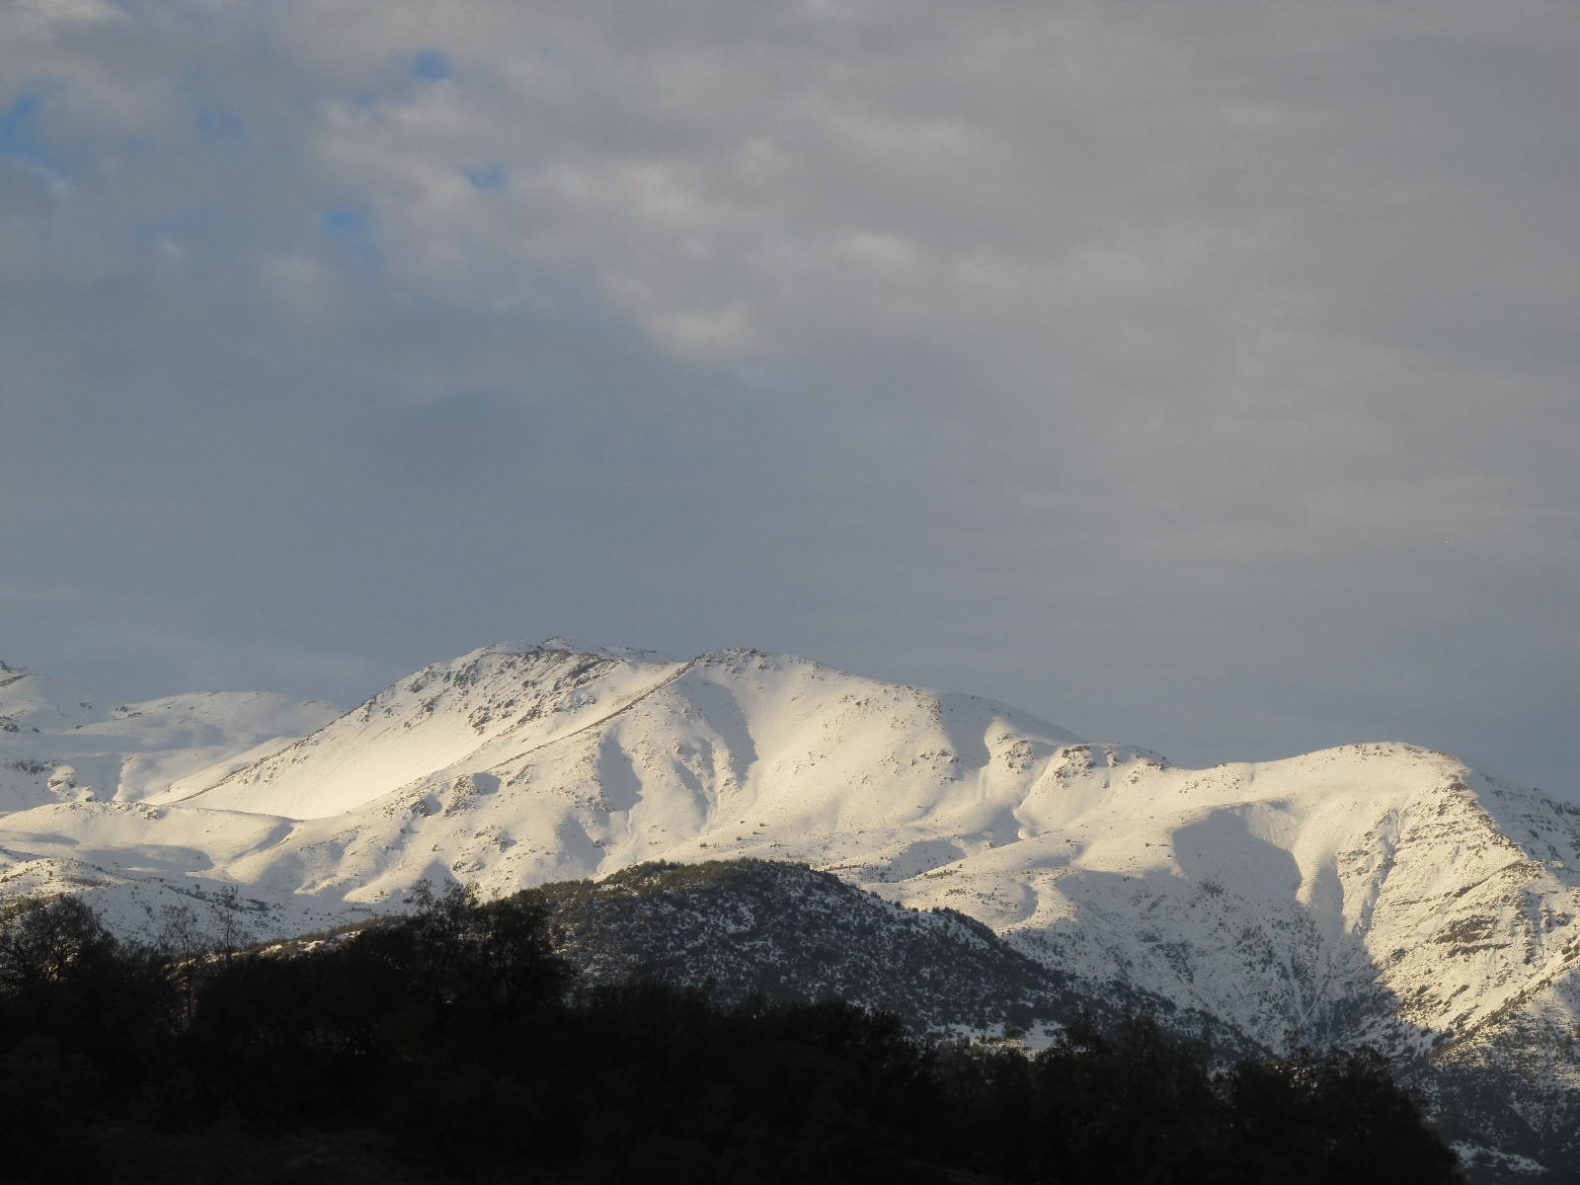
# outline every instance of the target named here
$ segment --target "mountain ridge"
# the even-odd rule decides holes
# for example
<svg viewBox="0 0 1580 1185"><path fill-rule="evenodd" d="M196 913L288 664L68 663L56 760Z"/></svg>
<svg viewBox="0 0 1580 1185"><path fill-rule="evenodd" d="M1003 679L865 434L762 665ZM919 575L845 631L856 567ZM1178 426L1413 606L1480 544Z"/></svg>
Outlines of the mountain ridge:
<svg viewBox="0 0 1580 1185"><path fill-rule="evenodd" d="M1114 984L1213 1017L1264 1049L1363 1041L1404 1058L1470 1068L1527 1059L1562 1098L1580 1097L1580 1078L1563 1043L1580 1013L1580 810L1480 775L1451 755L1398 742L1347 745L1284 759L1188 770L1137 747L1086 740L992 700L865 679L808 660L745 649L713 651L688 660L555 638L532 646L500 642L421 669L295 739L256 740L267 705L204 699L210 718L232 709L231 751L162 759L175 776L164 785L123 757L98 788L79 776L51 782L73 754L43 755L41 737L65 746L135 734L140 753L174 734L173 709L78 725L68 709L52 732L0 734L0 756L30 745L26 795L0 818L1 870L45 866L69 877L75 860L158 893L181 892L183 880L239 887L282 911L259 922L288 930L309 906L315 917L392 909L418 880L475 882L489 896L546 883L611 876L636 865L743 857L805 863L904 907L954 909L986 925L1019 952L1099 993Z"/></svg>

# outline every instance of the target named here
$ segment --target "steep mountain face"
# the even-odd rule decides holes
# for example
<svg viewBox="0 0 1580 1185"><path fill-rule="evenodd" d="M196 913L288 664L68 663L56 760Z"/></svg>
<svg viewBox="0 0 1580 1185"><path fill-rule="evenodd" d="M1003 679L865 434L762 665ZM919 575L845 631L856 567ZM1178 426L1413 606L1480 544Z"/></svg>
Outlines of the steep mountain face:
<svg viewBox="0 0 1580 1185"><path fill-rule="evenodd" d="M204 774L174 781L158 801L306 819L334 817L363 809L406 787L447 783L468 772L488 768L596 727L623 712L674 679L687 666L637 651L583 651L553 640L541 647L502 644L478 650L453 662L432 665L379 693L360 707L279 752L216 780Z"/></svg>
<svg viewBox="0 0 1580 1185"><path fill-rule="evenodd" d="M162 805L264 812L296 820L291 835L234 870L239 878L273 888L377 901L423 877L463 877L495 893L545 881L599 875L649 859L697 860L720 848L827 864L869 856L874 837L922 819L980 846L1003 826L1002 805L1028 776L1030 762L1074 740L1069 734L989 701L882 684L795 659L734 650L686 662L584 651L556 641L539 648L495 646L425 670L305 740L197 792L188 780L149 801Z"/></svg>
<svg viewBox="0 0 1580 1185"><path fill-rule="evenodd" d="M311 905L315 916L388 907L419 879L475 881L487 893L619 872L638 864L747 857L807 863L902 906L951 909L983 923L1027 959L1099 998L1121 986L1186 1015L1209 1015L1261 1047L1364 1041L1441 1068L1445 1092L1509 1069L1543 1084L1528 1106L1500 1102L1499 1132L1524 1123L1527 1143L1551 1142L1576 1091L1573 1046L1580 995L1580 811L1481 777L1450 756L1399 744L1349 746L1280 761L1185 771L1142 749L1094 744L992 701L870 681L796 658L727 650L685 662L552 640L536 646L500 644L421 670L355 709L291 743L264 737L262 704L191 696L92 717L17 680L0 691L10 772L0 842L15 867L92 863L102 876L179 887L184 877L242 885L257 901Z"/></svg>

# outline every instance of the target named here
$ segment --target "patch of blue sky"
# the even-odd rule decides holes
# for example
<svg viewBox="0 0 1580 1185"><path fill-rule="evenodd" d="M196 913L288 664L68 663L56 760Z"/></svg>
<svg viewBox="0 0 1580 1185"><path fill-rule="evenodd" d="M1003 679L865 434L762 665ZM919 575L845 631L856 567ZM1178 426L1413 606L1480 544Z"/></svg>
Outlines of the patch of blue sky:
<svg viewBox="0 0 1580 1185"><path fill-rule="evenodd" d="M57 159L48 152L38 131L37 119L44 106L44 97L37 87L29 87L19 91L0 116L0 156L15 158L35 166L51 177L63 180L68 174Z"/></svg>
<svg viewBox="0 0 1580 1185"><path fill-rule="evenodd" d="M34 138L33 122L43 105L43 97L33 90L24 90L18 93L4 113L0 115L0 147L14 151L15 146Z"/></svg>
<svg viewBox="0 0 1580 1185"><path fill-rule="evenodd" d="M409 59L410 69L415 76L427 82L440 82L453 77L453 67L447 55L437 48L424 48L411 55Z"/></svg>
<svg viewBox="0 0 1580 1185"><path fill-rule="evenodd" d="M320 228L323 235L341 255L366 269L379 269L383 263L383 256L377 242L375 220L371 212L363 208L344 205L326 209L320 216Z"/></svg>
<svg viewBox="0 0 1580 1185"><path fill-rule="evenodd" d="M509 180L509 172L501 165L496 163L463 169L464 176L474 189L479 190L499 189L505 186Z"/></svg>
<svg viewBox="0 0 1580 1185"><path fill-rule="evenodd" d="M34 90L22 90L0 116L0 156L17 156L37 164L45 164L43 143L38 136L38 113L44 109L44 97Z"/></svg>

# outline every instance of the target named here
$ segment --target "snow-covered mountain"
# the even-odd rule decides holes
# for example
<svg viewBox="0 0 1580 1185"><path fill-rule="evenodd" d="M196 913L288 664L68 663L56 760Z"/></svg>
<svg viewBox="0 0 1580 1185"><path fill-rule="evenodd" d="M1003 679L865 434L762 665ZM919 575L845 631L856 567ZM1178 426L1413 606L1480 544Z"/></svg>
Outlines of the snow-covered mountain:
<svg viewBox="0 0 1580 1185"><path fill-rule="evenodd" d="M200 813L170 817L137 801L190 773L211 781L338 717L339 709L318 701L299 702L273 693L194 693L99 709L87 692L0 661L0 897L69 891L85 893L112 925L147 936L173 926L257 936L321 927L347 915L343 905L298 898L262 901L245 894L221 868L227 855L275 835L278 825L257 817L206 818ZM139 839L154 823L168 823L144 846Z"/></svg>
<svg viewBox="0 0 1580 1185"><path fill-rule="evenodd" d="M6 761L0 849L11 868L92 866L106 883L235 885L276 909L267 929L388 905L421 879L475 881L487 893L617 872L638 863L748 856L807 863L901 905L951 908L983 922L1023 954L1100 992L1113 983L1218 1019L1266 1048L1369 1040L1396 1054L1484 1070L1522 1060L1560 1100L1580 1092L1573 1051L1580 999L1580 810L1494 782L1448 755L1401 744L1359 744L1279 761L1179 770L1146 750L1084 741L994 701L867 680L800 659L732 649L685 661L551 640L537 645L499 644L420 670L343 716L267 697L190 696L125 707L105 716L19 672L0 673L0 761ZM1529 1108L1537 1129L1558 1113L1551 1099Z"/></svg>
<svg viewBox="0 0 1580 1185"><path fill-rule="evenodd" d="M320 701L297 702L279 694L214 692L181 695L96 710L90 693L0 661L0 809L15 810L66 799L138 799L192 773L211 781L235 765L247 764L335 718L340 710Z"/></svg>

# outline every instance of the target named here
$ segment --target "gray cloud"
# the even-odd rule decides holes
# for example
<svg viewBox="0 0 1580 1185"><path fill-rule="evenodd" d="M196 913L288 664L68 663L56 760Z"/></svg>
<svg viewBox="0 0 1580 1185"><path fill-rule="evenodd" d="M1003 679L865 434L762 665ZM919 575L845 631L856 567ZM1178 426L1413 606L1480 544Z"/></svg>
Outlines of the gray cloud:
<svg viewBox="0 0 1580 1185"><path fill-rule="evenodd" d="M34 0L0 16L0 269L5 656L150 695L202 681L354 698L407 668L496 637L562 631L680 651L748 643L1014 700L1076 729L1207 761L1394 735L1452 749L1555 791L1580 793L1570 762L1580 515L1573 341L1576 28L1565 4L1106 5L454 3L134 4Z"/></svg>

